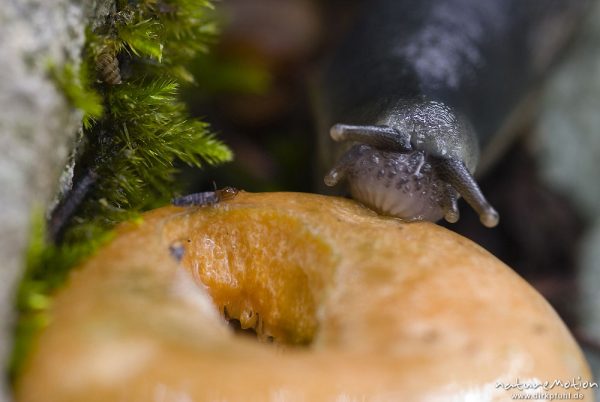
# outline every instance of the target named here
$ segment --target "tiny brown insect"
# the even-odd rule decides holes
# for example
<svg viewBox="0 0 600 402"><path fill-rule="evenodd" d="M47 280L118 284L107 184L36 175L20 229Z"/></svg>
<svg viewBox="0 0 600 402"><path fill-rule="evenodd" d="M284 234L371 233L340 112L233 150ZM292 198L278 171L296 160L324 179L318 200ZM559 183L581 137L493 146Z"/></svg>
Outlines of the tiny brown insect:
<svg viewBox="0 0 600 402"><path fill-rule="evenodd" d="M100 75L103 82L110 85L114 85L121 84L122 81L120 73L119 62L116 56L115 50L108 46L106 46L101 49L96 58L96 68Z"/></svg>

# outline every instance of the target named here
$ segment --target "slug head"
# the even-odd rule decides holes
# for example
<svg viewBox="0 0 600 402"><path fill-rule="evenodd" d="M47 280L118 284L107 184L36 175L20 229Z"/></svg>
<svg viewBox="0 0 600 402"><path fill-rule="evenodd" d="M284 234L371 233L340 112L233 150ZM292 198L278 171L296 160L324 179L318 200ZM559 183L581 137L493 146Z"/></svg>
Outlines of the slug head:
<svg viewBox="0 0 600 402"><path fill-rule="evenodd" d="M499 218L497 213L484 197L468 169L462 161L430 155L424 150L415 149L403 136L388 127L382 126L357 126L335 125L331 130L331 137L337 141L352 141L359 142L345 152L335 166L324 178L325 185L332 186L345 179L348 183L350 192L353 198L382 214L394 216L407 221L425 220L436 221L443 218L452 223L459 220L457 200L461 194L469 204L479 213L481 222L488 227L496 226Z"/></svg>

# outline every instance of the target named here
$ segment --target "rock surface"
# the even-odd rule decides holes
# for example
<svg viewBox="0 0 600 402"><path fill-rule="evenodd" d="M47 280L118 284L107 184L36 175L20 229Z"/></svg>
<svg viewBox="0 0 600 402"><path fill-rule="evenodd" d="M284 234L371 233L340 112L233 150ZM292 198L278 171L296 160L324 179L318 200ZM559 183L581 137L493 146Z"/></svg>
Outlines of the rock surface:
<svg viewBox="0 0 600 402"><path fill-rule="evenodd" d="M46 210L55 196L61 174L64 169L69 151L73 146L81 120L80 112L72 108L48 75L49 64L59 69L67 63L78 66L84 39L85 26L90 22L93 26L101 22L113 6L114 0L103 0L84 2L73 0L7 0L0 7L0 99L0 207L0 257L2 264L0 271L0 365L5 366L11 347L11 333L14 320L13 301L16 287L24 268L24 256L32 213L37 207L42 213ZM0 382L0 401L8 401L9 397L6 384ZM64 183L69 186L69 176L66 172Z"/></svg>

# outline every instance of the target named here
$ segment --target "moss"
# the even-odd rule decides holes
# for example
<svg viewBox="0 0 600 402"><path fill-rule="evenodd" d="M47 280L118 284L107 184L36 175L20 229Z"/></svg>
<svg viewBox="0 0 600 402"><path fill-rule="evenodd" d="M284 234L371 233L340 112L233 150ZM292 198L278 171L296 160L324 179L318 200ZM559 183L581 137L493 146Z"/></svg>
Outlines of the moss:
<svg viewBox="0 0 600 402"><path fill-rule="evenodd" d="M72 107L80 110L83 114L82 123L84 128L89 129L97 119L101 118L103 113L103 99L101 95L91 87L89 80L90 76L88 69L89 69L88 63L81 63L78 73L72 64L66 64L59 69L53 64L49 64L49 72L55 84L63 94Z"/></svg>
<svg viewBox="0 0 600 402"><path fill-rule="evenodd" d="M108 47L116 52L123 84L117 85L102 84L98 87L104 93L106 116L85 135L89 142L89 150L75 173L82 178L91 168L102 179L95 185L91 195L80 209L80 214L75 219L82 222L92 217L96 224L107 227L129 216L131 212L146 209L163 203L171 196L173 189L172 176L175 170L173 164L176 159L197 166L231 160L231 152L208 132L206 124L188 118L184 104L178 98L179 84L191 78L184 66L197 52L205 50L216 30L210 20L210 3L202 0L146 0L135 3L123 1L119 10L99 32L91 33L86 50L86 64L94 64L99 54ZM72 236L79 238L83 233L71 230Z"/></svg>
<svg viewBox="0 0 600 402"><path fill-rule="evenodd" d="M57 246L47 241L46 232L46 222L43 214L39 208L34 214L30 232L30 239L26 255L27 272L18 291L17 298L17 308L20 313L10 365L10 373L13 378L18 374L33 340L36 334L49 323L51 318L47 312L52 303L51 292L65 281L71 268L113 236L110 231L98 232L93 241L78 242L67 245Z"/></svg>
<svg viewBox="0 0 600 402"><path fill-rule="evenodd" d="M72 190L64 197L47 224L52 239L61 241L47 241L46 225L40 215L34 220L27 260L27 269L18 294L17 306L20 311L11 371L13 378L18 374L34 336L49 321L48 309L53 291L64 282L70 269L110 237L110 230L114 224L137 215L140 211L165 203L177 189L173 181L174 165L178 160L194 166L220 163L232 159L231 151L209 132L206 123L188 118L186 107L178 98L181 83L193 81L185 66L197 53L205 51L215 35L215 26L211 18L211 3L204 0L118 0L116 12L109 16L105 24L88 34L80 70L68 65L60 69L51 67L50 73L71 104L83 112L83 138L75 165ZM114 86L104 82L103 68L98 68L99 56L104 52L117 59L122 83Z"/></svg>

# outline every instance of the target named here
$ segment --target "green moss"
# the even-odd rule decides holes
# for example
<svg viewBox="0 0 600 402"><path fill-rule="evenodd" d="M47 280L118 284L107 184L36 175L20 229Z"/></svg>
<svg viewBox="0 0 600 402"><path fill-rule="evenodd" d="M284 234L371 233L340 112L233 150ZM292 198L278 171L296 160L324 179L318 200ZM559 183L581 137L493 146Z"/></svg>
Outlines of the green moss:
<svg viewBox="0 0 600 402"><path fill-rule="evenodd" d="M180 84L193 80L185 65L199 52L205 51L215 35L215 26L211 18L211 3L203 0L118 0L116 13L108 18L105 25L94 32L88 32L81 68L78 72L71 66L50 69L55 82L73 106L82 110L84 134L81 153L75 165L73 194L68 194L63 202L73 207L60 224L63 228L60 244L46 242L46 229L40 214L34 221L27 259L26 274L18 294L17 305L20 313L13 356L12 376L17 374L30 347L30 341L47 322L52 292L63 283L70 269L88 255L107 239L114 224L138 215L140 211L163 204L178 190L172 180L177 160L195 166L225 162L232 158L231 152L209 132L206 123L188 118L186 107L179 99ZM122 82L117 85L104 84L102 70L97 67L98 57L105 51L117 58ZM85 188L77 186L92 177ZM54 218L48 225L56 225Z"/></svg>
<svg viewBox="0 0 600 402"><path fill-rule="evenodd" d="M110 239L112 233L105 231L96 235L93 241L79 242L64 246L57 246L47 241L46 236L46 225L43 213L38 209L33 215L28 248L26 252L26 258L27 272L17 293L17 309L21 313L18 322L10 367L10 371L13 378L19 373L35 335L50 322L48 310L52 303L51 292L64 283L71 268L95 250L102 244Z"/></svg>
<svg viewBox="0 0 600 402"><path fill-rule="evenodd" d="M91 168L102 178L80 210L79 221L92 219L97 225L109 226L129 216L132 211L138 211L162 204L172 195L173 186L174 161L182 161L190 165L201 166L230 160L232 156L229 150L207 131L206 124L188 118L185 106L179 99L179 87L181 82L189 80L190 75L184 67L199 51L204 51L215 34L215 28L210 19L210 3L202 0L144 0L136 3L124 2L118 13L111 18L100 32L89 35L86 56L87 64L93 64L103 49L109 48L117 52L123 83L119 85L99 85L105 96L106 117L85 134L90 142L90 150L78 173ZM71 231L71 237L81 237L81 231Z"/></svg>
<svg viewBox="0 0 600 402"><path fill-rule="evenodd" d="M89 80L91 75L89 72L89 67L88 63L82 63L78 73L72 64L66 64L59 69L54 64L49 65L49 72L55 84L63 94L72 107L76 108L82 111L83 115L82 125L89 130L95 121L102 117L103 111L103 99L101 95L91 87Z"/></svg>

